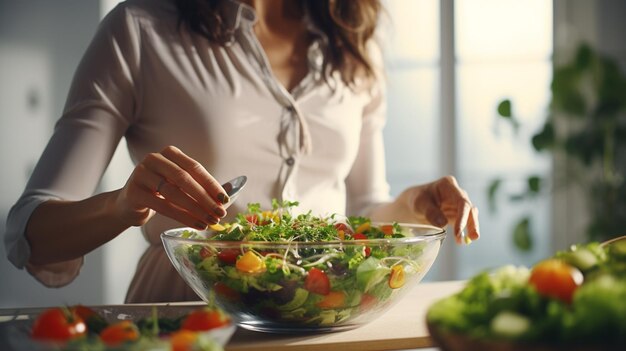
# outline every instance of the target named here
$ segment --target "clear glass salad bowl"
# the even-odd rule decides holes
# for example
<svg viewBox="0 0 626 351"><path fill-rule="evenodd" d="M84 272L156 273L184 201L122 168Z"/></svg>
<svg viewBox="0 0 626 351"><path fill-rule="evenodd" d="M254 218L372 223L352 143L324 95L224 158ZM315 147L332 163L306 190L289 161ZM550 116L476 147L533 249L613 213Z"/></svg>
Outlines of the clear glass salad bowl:
<svg viewBox="0 0 626 351"><path fill-rule="evenodd" d="M332 331L351 329L375 319L423 279L436 258L445 235L445 230L433 226L394 223L395 230L402 232L402 236L367 239L355 235L348 240L318 241L238 241L210 240L218 233L212 230L201 232L186 228L173 229L162 233L161 237L169 259L185 281L204 301L216 303L231 315L237 324L244 328L257 331L281 333ZM372 227L391 227L391 224L371 223Z"/></svg>

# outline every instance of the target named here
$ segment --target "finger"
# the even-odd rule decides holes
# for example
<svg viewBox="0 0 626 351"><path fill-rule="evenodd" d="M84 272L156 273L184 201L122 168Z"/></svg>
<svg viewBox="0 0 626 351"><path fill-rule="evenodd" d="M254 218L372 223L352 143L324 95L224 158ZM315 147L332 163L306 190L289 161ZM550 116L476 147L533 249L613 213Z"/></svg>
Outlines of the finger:
<svg viewBox="0 0 626 351"><path fill-rule="evenodd" d="M432 224L439 227L445 227L448 223L448 219L441 210L441 209L433 204L424 205L423 209L426 219Z"/></svg>
<svg viewBox="0 0 626 351"><path fill-rule="evenodd" d="M455 238L457 243L462 243L462 239L463 231L467 224L468 220L472 207L470 203L465 200L463 200L458 203L457 216L455 221L454 230Z"/></svg>
<svg viewBox="0 0 626 351"><path fill-rule="evenodd" d="M476 207L472 207L470 214L470 216L468 222L468 233L469 237L471 240L475 240L479 239L480 235L479 223L478 218L478 208Z"/></svg>
<svg viewBox="0 0 626 351"><path fill-rule="evenodd" d="M181 189L198 202L205 212L214 214L218 217L223 217L226 213L223 207L207 194L204 188L199 184L195 180L190 174L181 168L174 162L163 155L157 153L147 155L143 162L145 166L160 177L165 179Z"/></svg>
<svg viewBox="0 0 626 351"><path fill-rule="evenodd" d="M138 164L133 173L131 177L131 183L140 188L144 191L151 192L155 194L158 193L159 187L164 178L160 176L151 170L147 168L143 162Z"/></svg>
<svg viewBox="0 0 626 351"><path fill-rule="evenodd" d="M211 213L207 213L196 201L184 192L174 185L166 181L161 183L159 190L159 195L166 201L179 208L183 209L194 217L203 222L206 222L212 224L219 222L219 216Z"/></svg>
<svg viewBox="0 0 626 351"><path fill-rule="evenodd" d="M202 221L196 218L186 211L178 207L164 199L154 195L153 192L144 191L137 195L141 198L139 200L150 208L161 214L179 222L184 225L190 227L201 230L205 230L209 224L216 224L214 223L206 223L209 221Z"/></svg>
<svg viewBox="0 0 626 351"><path fill-rule="evenodd" d="M161 176L153 172L140 163L135 170L134 183L138 185L145 192L150 193L159 198L172 203L175 207L188 212L198 220L202 222L207 222L213 224L219 222L219 216L206 212L197 202Z"/></svg>
<svg viewBox="0 0 626 351"><path fill-rule="evenodd" d="M198 183L221 204L226 204L230 199L221 185L199 162L188 156L179 149L173 146L165 148L162 152L163 155L174 162L192 176L194 180Z"/></svg>

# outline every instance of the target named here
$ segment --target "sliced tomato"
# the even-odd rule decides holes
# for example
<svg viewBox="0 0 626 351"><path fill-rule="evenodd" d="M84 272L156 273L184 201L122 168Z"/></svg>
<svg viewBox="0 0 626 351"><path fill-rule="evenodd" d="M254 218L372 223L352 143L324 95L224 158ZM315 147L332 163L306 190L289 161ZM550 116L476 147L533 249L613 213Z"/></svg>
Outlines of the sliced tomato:
<svg viewBox="0 0 626 351"><path fill-rule="evenodd" d="M236 261L241 252L239 249L224 249L220 251L219 251L217 255L218 259L224 263L229 264L235 264Z"/></svg>
<svg viewBox="0 0 626 351"><path fill-rule="evenodd" d="M330 293L330 281L327 275L321 270L317 268L312 268L310 269L304 283L304 288L309 291L315 293L322 295L326 295Z"/></svg>
<svg viewBox="0 0 626 351"><path fill-rule="evenodd" d="M341 308L345 306L346 294L344 291L331 291L325 295L321 301L317 303L317 306L323 309L332 309Z"/></svg>
<svg viewBox="0 0 626 351"><path fill-rule="evenodd" d="M140 333L136 325L132 322L128 320L124 320L110 325L100 332L100 338L104 344L110 347L114 347L119 346L127 342L131 342L135 341L140 338Z"/></svg>
<svg viewBox="0 0 626 351"><path fill-rule="evenodd" d="M221 310L209 308L202 308L191 312L182 322L181 329L193 331L206 331L228 325L230 321L229 317L223 312Z"/></svg>
<svg viewBox="0 0 626 351"><path fill-rule="evenodd" d="M76 313L70 309L64 308L50 308L41 313L34 321L31 334L34 339L60 342L64 342L86 336L87 329L83 319L79 317Z"/></svg>
<svg viewBox="0 0 626 351"><path fill-rule="evenodd" d="M255 214L249 214L245 216L247 222L256 225L258 225L259 221L259 219L257 215Z"/></svg>
<svg viewBox="0 0 626 351"><path fill-rule="evenodd" d="M581 271L559 259L547 259L536 264L532 269L529 279L529 283L543 296L554 298L558 299L567 303L571 303L575 291L583 282L584 277Z"/></svg>

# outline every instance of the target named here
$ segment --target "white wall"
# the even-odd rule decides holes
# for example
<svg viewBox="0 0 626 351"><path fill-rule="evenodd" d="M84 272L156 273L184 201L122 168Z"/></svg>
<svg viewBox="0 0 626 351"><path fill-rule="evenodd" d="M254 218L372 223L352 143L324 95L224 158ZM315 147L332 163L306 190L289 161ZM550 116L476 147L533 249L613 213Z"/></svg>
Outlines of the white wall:
<svg viewBox="0 0 626 351"><path fill-rule="evenodd" d="M119 1L115 0L32 0L22 1L0 0L0 162L3 166L0 187L0 227L4 228L6 217L10 208L19 196L52 131L54 123L60 116L74 71L95 31L101 17ZM146 245L138 229L132 228L104 246L86 256L86 262L79 277L68 286L58 289L46 288L32 278L26 271L17 269L5 259L4 241L0 241L0 308L11 307L44 306L79 303L91 304L122 303L129 283L140 255ZM101 183L101 190L109 190L123 185L132 168L123 142L118 149Z"/></svg>
<svg viewBox="0 0 626 351"><path fill-rule="evenodd" d="M0 223L3 229L9 208L18 198L32 169L50 136L54 122L61 112L73 72L97 25L99 10L97 1L69 0L44 0L10 1L1 0L0 5L0 159L2 166L2 193L0 197ZM1 246L2 256L0 260L0 307L38 306L78 302L97 303L103 301L103 252L99 250L87 256L85 265L79 278L69 286L59 289L49 289L44 287L22 270L18 270L4 258L4 244L2 240Z"/></svg>

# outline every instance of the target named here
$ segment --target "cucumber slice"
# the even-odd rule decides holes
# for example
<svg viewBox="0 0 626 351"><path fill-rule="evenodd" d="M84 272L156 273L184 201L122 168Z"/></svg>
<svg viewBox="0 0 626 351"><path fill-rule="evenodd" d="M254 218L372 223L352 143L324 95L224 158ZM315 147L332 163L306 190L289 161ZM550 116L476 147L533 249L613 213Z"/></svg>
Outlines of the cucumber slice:
<svg viewBox="0 0 626 351"><path fill-rule="evenodd" d="M564 260L569 264L574 266L584 272L590 270L594 268L599 264L598 259L596 255L588 249L584 248L579 248L579 249L565 253L562 258Z"/></svg>
<svg viewBox="0 0 626 351"><path fill-rule="evenodd" d="M503 311L496 315L491 322L490 327L493 333L499 336L512 339L518 338L528 331L530 327L530 320L524 316L510 311Z"/></svg>
<svg viewBox="0 0 626 351"><path fill-rule="evenodd" d="M293 299L287 303L278 307L279 310L284 311L289 311L297 309L305 303L310 293L306 290L301 288L297 288L294 295Z"/></svg>

